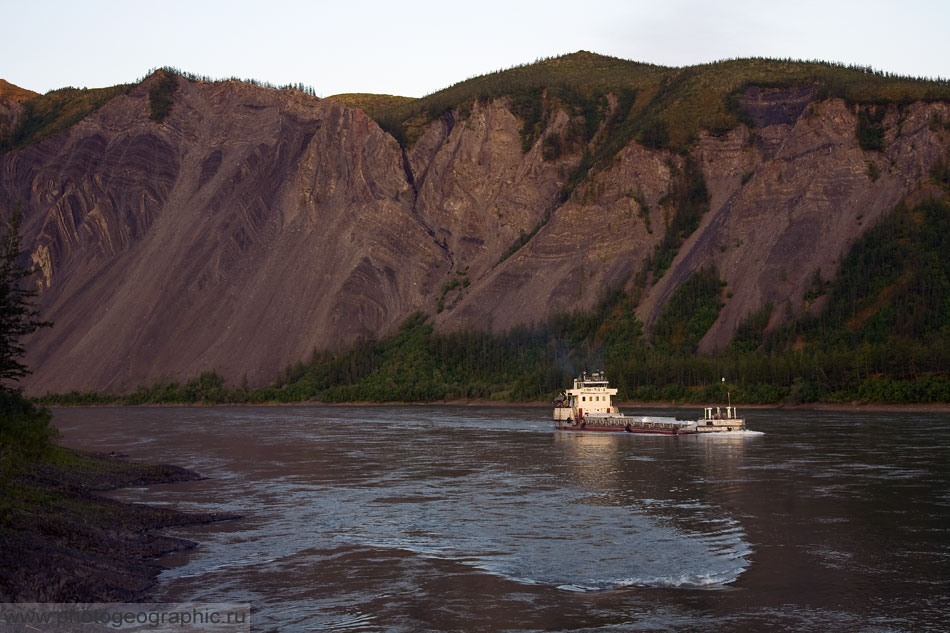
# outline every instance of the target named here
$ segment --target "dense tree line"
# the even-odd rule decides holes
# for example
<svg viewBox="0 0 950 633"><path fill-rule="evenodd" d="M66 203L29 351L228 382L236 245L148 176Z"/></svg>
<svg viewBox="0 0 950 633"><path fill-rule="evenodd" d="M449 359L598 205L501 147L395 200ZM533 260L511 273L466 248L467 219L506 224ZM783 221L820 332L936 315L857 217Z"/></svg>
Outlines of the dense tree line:
<svg viewBox="0 0 950 633"><path fill-rule="evenodd" d="M232 76L227 78L216 78L206 75L198 74L190 72L171 66L165 66L161 68L154 68L148 72L148 76L159 70L163 71L166 74L172 74L193 81L212 82L231 81L249 84L273 90L296 90L312 96L317 96L314 87L301 82L276 85L270 82L249 78L241 78L236 76ZM138 83L140 83L146 78L141 78Z"/></svg>

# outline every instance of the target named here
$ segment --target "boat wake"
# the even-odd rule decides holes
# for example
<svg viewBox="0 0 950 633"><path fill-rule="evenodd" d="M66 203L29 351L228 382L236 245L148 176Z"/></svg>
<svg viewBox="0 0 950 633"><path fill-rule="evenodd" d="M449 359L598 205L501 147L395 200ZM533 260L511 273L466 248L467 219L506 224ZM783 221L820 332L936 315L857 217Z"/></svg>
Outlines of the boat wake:
<svg viewBox="0 0 950 633"><path fill-rule="evenodd" d="M687 513L650 504L636 506L603 505L588 495L565 488L527 491L526 481L483 482L468 480L463 488L441 488L442 494L389 494L384 498L362 498L366 489L343 490L344 499L321 493L324 523L337 511L336 519L320 531L334 537L335 543L409 551L422 556L455 561L506 579L525 584L557 587L570 591L600 591L636 587L718 588L733 583L748 566L751 549L739 524L712 506L696 505ZM360 509L359 528L353 530L354 517L338 513L341 508Z"/></svg>

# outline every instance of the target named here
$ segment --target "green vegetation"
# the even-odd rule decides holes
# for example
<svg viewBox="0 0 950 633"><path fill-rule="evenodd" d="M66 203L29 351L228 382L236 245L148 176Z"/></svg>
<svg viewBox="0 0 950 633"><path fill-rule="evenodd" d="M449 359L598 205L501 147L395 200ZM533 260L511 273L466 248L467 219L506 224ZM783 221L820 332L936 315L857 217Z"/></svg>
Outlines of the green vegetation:
<svg viewBox="0 0 950 633"><path fill-rule="evenodd" d="M883 119L886 112L885 108L881 107L875 108L863 108L859 110L856 132L860 147L865 150L883 151L884 147L884 132Z"/></svg>
<svg viewBox="0 0 950 633"><path fill-rule="evenodd" d="M820 267L815 272L809 285L803 297L806 307L810 307L813 302L820 297L826 295L829 290L834 286L831 283L822 279Z"/></svg>
<svg viewBox="0 0 950 633"><path fill-rule="evenodd" d="M773 313L774 307L771 301L767 301L760 309L754 312L738 327L729 347L729 351L734 354L739 354L755 352L759 348Z"/></svg>
<svg viewBox="0 0 950 633"><path fill-rule="evenodd" d="M375 118L386 112L398 107L407 105L411 102L416 100L414 98L390 95L363 93L347 93L343 94L334 95L330 98L340 101L348 106L357 108L361 110L369 116Z"/></svg>
<svg viewBox="0 0 950 633"><path fill-rule="evenodd" d="M38 409L24 398L14 384L29 373L21 360L24 350L20 342L22 337L42 327L50 327L50 323L39 320L37 311L33 304L35 293L23 287L32 270L23 265L19 231L22 215L19 203L9 214L5 233L0 239L0 475L7 473L40 456L49 448L49 440L53 433L49 425L49 412Z"/></svg>
<svg viewBox="0 0 950 633"><path fill-rule="evenodd" d="M50 416L48 411L38 408L22 397L19 392L0 388L0 480L29 463L44 456L50 448L50 440L56 432L49 426Z"/></svg>
<svg viewBox="0 0 950 633"><path fill-rule="evenodd" d="M463 269L457 270L454 276L449 281L444 283L442 287L442 292L437 302L437 313L441 313L445 308L447 296L454 292L455 296L454 301L460 299L464 289L468 288L470 284L468 277L468 265Z"/></svg>
<svg viewBox="0 0 950 633"><path fill-rule="evenodd" d="M118 95L125 94L132 88L132 83L109 88L95 89L78 89L69 87L49 92L24 101L24 113L16 125L6 135L0 136L0 153L10 150L18 149L40 141L52 135L66 130L97 110Z"/></svg>
<svg viewBox="0 0 950 633"><path fill-rule="evenodd" d="M822 282L819 270L805 300L827 293L827 305L817 317L807 316L763 336L761 352L770 356L792 349L802 364L800 377L814 399L855 399L894 402L950 401L950 379L947 374L950 363L950 260L945 255L950 243L950 205L930 200L912 210L902 205L869 230L842 261L834 283Z"/></svg>
<svg viewBox="0 0 950 633"><path fill-rule="evenodd" d="M164 67L153 69L149 72L149 76L156 72L164 74L172 74L190 81L197 82L222 82L226 81L244 83L272 90L295 90L311 96L316 96L316 92L314 88L301 82L276 85L270 82L258 80L253 78L242 78L235 76L224 78L215 78L205 75L196 74L171 66L164 66Z"/></svg>
<svg viewBox="0 0 950 633"><path fill-rule="evenodd" d="M150 109L149 118L153 121L159 123L163 122L170 112L174 102L174 93L178 85L178 76L170 72L161 71L160 79L149 89L149 101Z"/></svg>
<svg viewBox="0 0 950 633"><path fill-rule="evenodd" d="M869 373L897 374L904 378L937 369L932 361L915 360L916 373L904 358L915 348L924 355L945 353L950 333L950 259L946 255L950 246L950 208L945 202L927 201L912 210L902 204L875 226L870 228L842 262L830 291L828 305L819 317L802 319L791 329L773 335L766 343L772 348L786 344L789 339L803 336L824 350L846 347L855 348L868 345L890 358L869 368Z"/></svg>
<svg viewBox="0 0 950 633"><path fill-rule="evenodd" d="M714 269L704 269L696 272L685 282L679 286L664 307L653 328L653 343L656 350L673 355L694 354L700 341L718 317L722 304L720 298L723 285Z"/></svg>
<svg viewBox="0 0 950 633"><path fill-rule="evenodd" d="M20 360L25 351L20 342L21 338L43 327L51 327L51 323L40 320L38 312L34 305L35 291L24 287L26 279L33 274L33 268L22 265L22 260L25 254L21 251L21 240L19 232L22 216L21 207L19 201L9 215L5 234L0 239L0 386L9 390L11 384L26 376L29 372Z"/></svg>

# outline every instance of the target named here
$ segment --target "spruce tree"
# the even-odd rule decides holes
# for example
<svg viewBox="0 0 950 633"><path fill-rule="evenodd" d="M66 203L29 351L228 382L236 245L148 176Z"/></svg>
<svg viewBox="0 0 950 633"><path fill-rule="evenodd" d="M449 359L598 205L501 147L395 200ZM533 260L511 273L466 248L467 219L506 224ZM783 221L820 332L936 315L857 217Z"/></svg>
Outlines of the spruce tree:
<svg viewBox="0 0 950 633"><path fill-rule="evenodd" d="M26 279L34 273L33 267L25 265L21 248L20 227L22 220L21 204L18 202L6 222L6 232L0 239L0 389L10 392L14 389L13 385L31 372L21 361L24 351L21 341L23 337L43 327L49 327L53 324L40 319L38 310L34 303L36 292L26 287Z"/></svg>

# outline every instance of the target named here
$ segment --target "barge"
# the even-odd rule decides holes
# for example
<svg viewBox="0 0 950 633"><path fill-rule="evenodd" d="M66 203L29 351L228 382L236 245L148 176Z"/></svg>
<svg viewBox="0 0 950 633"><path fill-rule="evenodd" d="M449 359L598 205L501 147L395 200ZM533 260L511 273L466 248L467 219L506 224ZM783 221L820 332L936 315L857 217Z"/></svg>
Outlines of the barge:
<svg viewBox="0 0 950 633"><path fill-rule="evenodd" d="M617 389L610 387L604 372L593 372L590 376L585 372L579 377L574 379L572 388L566 390L555 399L553 417L556 429L570 431L588 431L680 435L745 431L745 420L739 417L735 407L705 407L703 418L695 420L680 420L669 417L645 416L626 416L613 405L610 399L617 394Z"/></svg>

